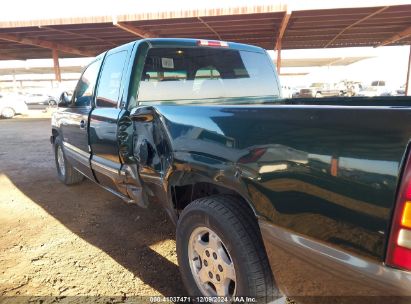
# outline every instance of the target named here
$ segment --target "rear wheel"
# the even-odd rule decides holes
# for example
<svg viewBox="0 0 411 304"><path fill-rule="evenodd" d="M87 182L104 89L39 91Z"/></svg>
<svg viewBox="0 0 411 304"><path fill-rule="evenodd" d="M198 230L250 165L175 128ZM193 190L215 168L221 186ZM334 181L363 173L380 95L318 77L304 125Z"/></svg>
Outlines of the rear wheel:
<svg viewBox="0 0 411 304"><path fill-rule="evenodd" d="M240 296L247 296L259 298L263 301L269 301L278 295L262 241L257 222L252 212L245 207L242 202L231 196L214 196L206 198L202 198L194 201L184 209L178 223L177 230L177 250L178 260L183 281L190 296L221 296L225 297Z"/></svg>
<svg viewBox="0 0 411 304"><path fill-rule="evenodd" d="M52 107L57 106L57 101L54 99L49 99L48 104L51 108Z"/></svg>
<svg viewBox="0 0 411 304"><path fill-rule="evenodd" d="M199 226L191 233L188 244L188 256L191 272L202 295L209 296L231 296L235 295L237 281L234 264L231 255L226 246L219 236L211 229L204 226Z"/></svg>
<svg viewBox="0 0 411 304"><path fill-rule="evenodd" d="M54 142L54 147L55 159L58 177L64 184L69 185L80 183L84 180L84 176L73 167L68 161L65 155L64 150L62 143L61 137L57 136Z"/></svg>
<svg viewBox="0 0 411 304"><path fill-rule="evenodd" d="M7 107L5 108L3 108L1 113L1 117L8 119L13 118L15 116L15 112L13 108Z"/></svg>

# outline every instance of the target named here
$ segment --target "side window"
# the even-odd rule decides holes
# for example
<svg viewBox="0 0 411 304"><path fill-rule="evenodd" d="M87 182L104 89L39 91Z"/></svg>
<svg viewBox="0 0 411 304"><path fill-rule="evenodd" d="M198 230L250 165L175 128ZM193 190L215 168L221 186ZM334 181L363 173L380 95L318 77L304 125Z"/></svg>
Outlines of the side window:
<svg viewBox="0 0 411 304"><path fill-rule="evenodd" d="M90 105L98 74L101 63L100 58L89 65L83 73L80 79L77 84L73 98L71 106L77 107L84 106L88 106Z"/></svg>
<svg viewBox="0 0 411 304"><path fill-rule="evenodd" d="M97 90L96 107L116 107L120 97L120 93L121 81L126 60L127 56L127 51L121 51L116 53L108 55L104 61L104 62Z"/></svg>

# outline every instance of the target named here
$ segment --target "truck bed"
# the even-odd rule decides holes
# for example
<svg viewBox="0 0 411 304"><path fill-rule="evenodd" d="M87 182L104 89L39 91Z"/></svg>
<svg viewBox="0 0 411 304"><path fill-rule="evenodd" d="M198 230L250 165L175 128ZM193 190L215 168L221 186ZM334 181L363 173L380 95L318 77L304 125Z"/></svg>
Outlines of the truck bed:
<svg viewBox="0 0 411 304"><path fill-rule="evenodd" d="M215 162L220 171L228 170L235 164L244 175L241 183L261 218L280 226L377 260L383 261L386 239L402 163L411 135L411 98L394 97L387 106L389 98L336 98L284 100L274 105L264 105L154 106L166 122L174 153L182 159L176 161L197 163L206 166L208 162Z"/></svg>

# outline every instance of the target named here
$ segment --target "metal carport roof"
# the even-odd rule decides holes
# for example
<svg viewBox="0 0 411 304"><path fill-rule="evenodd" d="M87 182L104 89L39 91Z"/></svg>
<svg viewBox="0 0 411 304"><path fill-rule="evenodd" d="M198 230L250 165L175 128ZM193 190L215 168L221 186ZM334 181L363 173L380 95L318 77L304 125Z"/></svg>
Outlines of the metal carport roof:
<svg viewBox="0 0 411 304"><path fill-rule="evenodd" d="M51 58L51 49L57 50L60 57L93 56L105 50L127 42L145 37L188 37L208 39L218 39L258 45L266 49L280 48L284 49L325 48L411 44L411 4L388 6L300 10L281 5L192 10L186 11L149 13L96 17L0 22L0 60L13 59Z"/></svg>

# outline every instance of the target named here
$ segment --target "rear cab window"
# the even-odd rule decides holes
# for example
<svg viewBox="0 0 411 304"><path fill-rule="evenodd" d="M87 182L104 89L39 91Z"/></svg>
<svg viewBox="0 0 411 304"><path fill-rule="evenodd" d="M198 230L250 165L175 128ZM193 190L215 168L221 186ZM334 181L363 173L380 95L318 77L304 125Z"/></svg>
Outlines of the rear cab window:
<svg viewBox="0 0 411 304"><path fill-rule="evenodd" d="M226 101L255 98L261 100L266 98L270 99L279 98L279 91L273 66L268 55L264 53L222 48L200 47L183 47L181 48L153 48L148 51L141 78L138 94L138 102L144 104L173 103L201 103Z"/></svg>

